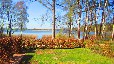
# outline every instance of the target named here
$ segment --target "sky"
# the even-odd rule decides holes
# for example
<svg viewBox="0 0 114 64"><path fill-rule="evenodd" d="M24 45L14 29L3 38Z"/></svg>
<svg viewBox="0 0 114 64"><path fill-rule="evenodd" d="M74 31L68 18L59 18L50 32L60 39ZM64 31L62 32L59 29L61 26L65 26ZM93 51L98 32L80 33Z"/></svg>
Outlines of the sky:
<svg viewBox="0 0 114 64"><path fill-rule="evenodd" d="M42 22L42 19L40 19L42 16L43 14L43 16L47 13L49 18L53 19L52 18L52 14L51 11L44 6L40 3L36 1L37 2L26 3L28 7L27 11L29 15L28 20L29 18L29 23L27 23L27 28L30 29L35 29L33 28L40 29L51 29L52 27L52 20L51 20L46 21ZM66 12L62 10L61 9L56 7L56 14L55 12L56 16L61 15L67 14L66 13ZM38 19L36 22L35 19ZM48 11L48 14L47 12ZM57 27L56 26L56 28L57 28Z"/></svg>
<svg viewBox="0 0 114 64"><path fill-rule="evenodd" d="M38 2L26 2L26 4L28 7L27 12L29 15L28 19L29 21L26 25L28 29L35 29L33 28L40 29L51 29L51 23L47 22L42 22L42 20L37 18L41 18L41 16L45 14L47 10L47 8L43 6L43 5ZM13 0L11 1L16 2L20 1L22 0ZM36 20L37 19L39 20Z"/></svg>
<svg viewBox="0 0 114 64"><path fill-rule="evenodd" d="M37 2L33 2L28 5L28 10L27 11L29 15L28 20L29 18L29 23L27 23L27 28L31 28L29 29L36 28L40 28L38 29L45 28L51 28L51 26L49 22L43 22L43 24L41 19L35 20L35 19L39 18L44 14L46 13L47 9L47 8L41 5L41 4Z"/></svg>

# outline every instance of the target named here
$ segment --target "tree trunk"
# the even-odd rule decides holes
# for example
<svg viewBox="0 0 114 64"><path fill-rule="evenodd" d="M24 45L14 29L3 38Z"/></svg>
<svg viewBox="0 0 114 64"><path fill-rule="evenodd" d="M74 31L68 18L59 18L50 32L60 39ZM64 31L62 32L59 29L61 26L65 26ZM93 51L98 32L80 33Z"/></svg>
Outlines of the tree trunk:
<svg viewBox="0 0 114 64"><path fill-rule="evenodd" d="M9 30L9 37L11 37L11 32L12 30L11 25L11 20L12 22L11 18L12 20L12 14L10 19L9 16L10 18L9 14L9 11L7 11L8 19L8 20L10 23L9 24L9 28L8 26Z"/></svg>
<svg viewBox="0 0 114 64"><path fill-rule="evenodd" d="M112 36L112 40L114 40L114 15L113 17L113 21L112 19L113 23L113 27Z"/></svg>
<svg viewBox="0 0 114 64"><path fill-rule="evenodd" d="M96 38L98 33L97 26L97 21L96 10L95 11L95 36Z"/></svg>
<svg viewBox="0 0 114 64"><path fill-rule="evenodd" d="M70 17L69 28L69 39L71 36L71 28L72 22L71 24L71 19Z"/></svg>
<svg viewBox="0 0 114 64"><path fill-rule="evenodd" d="M95 20L95 37L97 37L97 33L98 29L97 31L97 25Z"/></svg>
<svg viewBox="0 0 114 64"><path fill-rule="evenodd" d="M99 31L99 37L101 35L102 25L102 19L100 24ZM100 17L100 12L101 4L101 0L100 0L99 4L98 13ZM103 17L103 12L102 15Z"/></svg>
<svg viewBox="0 0 114 64"><path fill-rule="evenodd" d="M79 12L79 16L78 23L78 39L80 39L80 24L81 16L81 12Z"/></svg>
<svg viewBox="0 0 114 64"><path fill-rule="evenodd" d="M22 39L22 35L23 25L22 24L24 23L21 23L21 41Z"/></svg>
<svg viewBox="0 0 114 64"><path fill-rule="evenodd" d="M114 22L113 24L113 29L112 36L112 40L114 40Z"/></svg>
<svg viewBox="0 0 114 64"><path fill-rule="evenodd" d="M102 27L103 18L104 12L102 12L102 19L100 25L100 30L99 28L100 32L99 30L99 35L101 35Z"/></svg>
<svg viewBox="0 0 114 64"><path fill-rule="evenodd" d="M10 19L9 17L9 11L7 11L8 17L8 21L10 21L9 26L9 37L11 37L11 33L12 29L11 24L12 18L12 14Z"/></svg>
<svg viewBox="0 0 114 64"><path fill-rule="evenodd" d="M78 21L78 39L80 39L80 21Z"/></svg>
<svg viewBox="0 0 114 64"><path fill-rule="evenodd" d="M3 35L3 27L1 27L0 30L0 37L4 36Z"/></svg>
<svg viewBox="0 0 114 64"><path fill-rule="evenodd" d="M101 21L99 31L99 35L101 35L102 26L102 22Z"/></svg>
<svg viewBox="0 0 114 64"><path fill-rule="evenodd" d="M103 18L102 25L103 23L102 30L102 36L104 39L105 35L105 18L104 9L103 11L103 16L102 20Z"/></svg>
<svg viewBox="0 0 114 64"><path fill-rule="evenodd" d="M87 38L88 28L87 24L88 22L87 11L86 12L86 17L85 28L85 40Z"/></svg>
<svg viewBox="0 0 114 64"><path fill-rule="evenodd" d="M53 11L53 20L52 24L53 28L52 29L52 39L56 38L55 37L55 1L57 0L53 0L52 13Z"/></svg>

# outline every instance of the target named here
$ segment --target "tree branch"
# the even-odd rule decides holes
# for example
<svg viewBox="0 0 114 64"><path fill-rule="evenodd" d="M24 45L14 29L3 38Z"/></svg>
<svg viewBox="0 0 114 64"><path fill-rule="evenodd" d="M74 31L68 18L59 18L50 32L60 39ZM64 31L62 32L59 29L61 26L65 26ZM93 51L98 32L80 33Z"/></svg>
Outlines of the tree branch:
<svg viewBox="0 0 114 64"><path fill-rule="evenodd" d="M48 3L50 2L46 0L47 3L51 6L53 5L50 3Z"/></svg>
<svg viewBox="0 0 114 64"><path fill-rule="evenodd" d="M47 8L51 10L53 10L45 4L40 0L37 0L37 1Z"/></svg>

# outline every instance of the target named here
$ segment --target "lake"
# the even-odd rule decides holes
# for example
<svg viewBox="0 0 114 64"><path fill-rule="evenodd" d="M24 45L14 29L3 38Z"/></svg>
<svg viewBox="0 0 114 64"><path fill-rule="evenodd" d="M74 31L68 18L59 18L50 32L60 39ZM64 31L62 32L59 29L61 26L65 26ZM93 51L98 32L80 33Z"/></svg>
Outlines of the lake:
<svg viewBox="0 0 114 64"><path fill-rule="evenodd" d="M25 30L24 32L23 30L22 34L29 35L37 35L37 38L40 39L41 39L43 35L52 35L52 30ZM21 33L18 29L18 31L16 31L12 34L18 35L21 34ZM73 35L75 35L75 38L77 38L77 32L76 31L72 31ZM79 33L81 34L80 37L81 38L83 38L83 32ZM60 30L56 30L56 34L60 32ZM68 31L63 31L64 34L68 33ZM90 34L94 34L94 32L90 32ZM6 34L6 31L5 32Z"/></svg>

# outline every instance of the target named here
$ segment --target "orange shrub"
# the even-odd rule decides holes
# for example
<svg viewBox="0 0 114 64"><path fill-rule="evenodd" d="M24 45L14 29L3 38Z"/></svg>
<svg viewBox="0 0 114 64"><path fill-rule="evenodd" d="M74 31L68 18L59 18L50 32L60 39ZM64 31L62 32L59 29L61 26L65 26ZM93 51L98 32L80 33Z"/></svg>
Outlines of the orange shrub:
<svg viewBox="0 0 114 64"><path fill-rule="evenodd" d="M1 46L0 56L1 60L8 61L9 58L13 56L14 53L19 53L19 52L21 49L21 42L20 37L3 37L5 38L1 38L0 41L0 48Z"/></svg>

